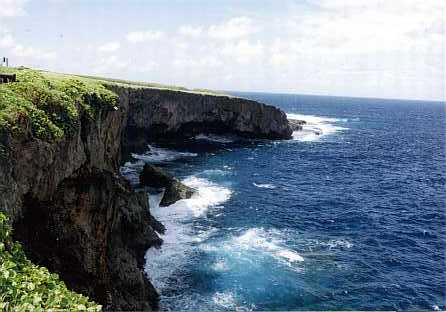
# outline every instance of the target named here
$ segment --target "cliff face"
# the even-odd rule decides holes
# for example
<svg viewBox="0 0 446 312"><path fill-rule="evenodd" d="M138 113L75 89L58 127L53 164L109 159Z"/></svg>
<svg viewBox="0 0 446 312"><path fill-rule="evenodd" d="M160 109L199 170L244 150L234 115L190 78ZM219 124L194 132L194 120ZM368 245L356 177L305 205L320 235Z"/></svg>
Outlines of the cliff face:
<svg viewBox="0 0 446 312"><path fill-rule="evenodd" d="M77 131L56 143L48 143L33 137L30 126L24 123L25 133L18 137L7 134L0 135L0 142L4 147L0 154L0 209L8 213L13 222L15 238L21 242L32 260L59 274L69 287L89 296L109 309L122 310L148 310L157 308L157 293L142 271L145 250L160 246L162 242L157 233L162 233L165 228L150 215L146 194L133 191L128 182L119 176L120 157L122 148L130 149L143 146L149 139L193 136L201 132L216 133L233 133L247 137L268 138L287 138L292 134L284 113L272 107L243 99L151 89L136 89L113 86L109 87L119 95L120 101L118 109L105 108L100 110L94 119L85 114L80 117L80 125Z"/></svg>
<svg viewBox="0 0 446 312"><path fill-rule="evenodd" d="M124 148L131 149L144 146L149 140L168 139L182 139L195 136L201 133L226 134L234 134L242 137L266 139L287 139L291 138L292 131L287 120L285 113L275 107L263 104L250 100L219 95L212 95L157 89L131 89L120 87L115 87L111 89L128 102L129 110L128 118L123 140Z"/></svg>
<svg viewBox="0 0 446 312"><path fill-rule="evenodd" d="M26 124L22 125L26 132L18 137L5 134L1 140L6 150L0 161L0 183L1 207L5 209L13 219L21 213L21 206L22 196L27 195L42 201L51 198L60 183L82 167L95 168L115 172L119 165L120 140L122 132L122 125L126 115L125 107L119 111L100 110L95 121L85 115L80 118L81 125L76 133L53 144L34 138L32 134L30 125Z"/></svg>
<svg viewBox="0 0 446 312"><path fill-rule="evenodd" d="M162 232L164 227L150 216L146 194L134 192L125 180L118 176L121 138L127 115L127 107L123 104L119 110L100 110L94 120L85 115L80 118L81 124L77 132L57 143L52 144L33 138L29 128L22 137L4 136L1 141L6 148L6 154L0 161L0 209L8 212L13 222L15 238L23 243L25 250L32 260L58 273L70 288L89 296L109 309L128 310L146 310L156 306L157 293L145 277L142 270L144 253L149 247L158 247L162 242L155 231Z"/></svg>

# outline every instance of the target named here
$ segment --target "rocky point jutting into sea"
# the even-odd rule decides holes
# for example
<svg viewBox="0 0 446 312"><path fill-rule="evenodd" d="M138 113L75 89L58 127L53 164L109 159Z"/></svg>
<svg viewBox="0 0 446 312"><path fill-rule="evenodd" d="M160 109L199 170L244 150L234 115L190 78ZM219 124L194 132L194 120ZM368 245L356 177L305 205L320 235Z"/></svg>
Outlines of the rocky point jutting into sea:
<svg viewBox="0 0 446 312"><path fill-rule="evenodd" d="M293 133L284 112L274 107L241 98L172 90L107 84L107 88L119 96L117 105L99 107L93 118L81 109L73 131L53 143L38 138L33 124L26 118L19 120L20 132L6 131L1 132L0 141L2 148L0 160L0 210L8 214L14 229L14 238L22 244L28 257L35 263L46 267L52 272L57 272L69 288L89 296L107 309L118 310L148 310L157 308L158 294L143 272L144 254L148 248L159 248L163 242L158 233L164 233L165 227L151 216L146 192L133 190L128 181L121 177L119 171L123 154L146 147L149 142L159 140L188 138L204 132L212 134L234 134L242 137L269 139L289 139Z"/></svg>

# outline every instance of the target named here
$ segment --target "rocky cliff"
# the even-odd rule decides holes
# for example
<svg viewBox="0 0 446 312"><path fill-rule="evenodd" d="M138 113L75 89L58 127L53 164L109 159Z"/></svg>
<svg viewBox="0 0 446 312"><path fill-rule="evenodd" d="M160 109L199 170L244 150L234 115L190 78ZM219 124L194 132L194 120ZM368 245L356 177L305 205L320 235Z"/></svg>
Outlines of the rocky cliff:
<svg viewBox="0 0 446 312"><path fill-rule="evenodd" d="M192 137L201 133L226 134L234 134L242 137L268 139L290 139L292 132L284 112L274 107L246 99L220 95L213 95L189 92L144 88L137 89L114 86L110 88L124 100L129 108L127 121L123 139L123 146L125 150L145 147L147 142L160 139L177 140Z"/></svg>
<svg viewBox="0 0 446 312"><path fill-rule="evenodd" d="M199 133L231 133L247 137L277 139L290 138L291 130L284 113L273 107L242 99L223 96L215 96L155 89L107 86L120 96L117 107L101 107L93 118L85 112L80 113L77 130L52 144L37 138L26 120L20 126L22 130L19 136L11 132L3 132L0 136L0 210L7 212L13 222L15 238L22 243L31 260L58 273L70 288L89 296L109 309L118 310L145 310L156 309L158 295L142 270L145 251L149 248L158 248L162 242L158 234L164 232L164 226L151 217L146 194L135 192L119 174L122 149L130 150L143 146L150 140L162 138L179 138L192 136Z"/></svg>

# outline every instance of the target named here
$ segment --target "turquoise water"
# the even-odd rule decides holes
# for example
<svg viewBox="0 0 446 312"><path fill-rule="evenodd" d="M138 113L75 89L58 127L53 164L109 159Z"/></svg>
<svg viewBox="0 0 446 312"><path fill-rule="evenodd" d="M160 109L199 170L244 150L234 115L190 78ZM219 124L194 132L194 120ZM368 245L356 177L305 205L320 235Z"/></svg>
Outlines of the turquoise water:
<svg viewBox="0 0 446 312"><path fill-rule="evenodd" d="M445 103L262 94L241 94L248 97L280 107L292 118L308 120L303 132L294 133L294 140L271 142L241 142L232 137L199 136L196 140L172 147L153 144L147 153L138 156L122 170L131 180L144 162L156 163L183 179L185 183L198 189L198 194L188 200L182 200L169 207L157 207L157 196L150 196L152 213L167 226L162 250L148 250L146 270L161 295L161 310L351 310L428 310L445 309L445 250L446 228L445 205Z"/></svg>

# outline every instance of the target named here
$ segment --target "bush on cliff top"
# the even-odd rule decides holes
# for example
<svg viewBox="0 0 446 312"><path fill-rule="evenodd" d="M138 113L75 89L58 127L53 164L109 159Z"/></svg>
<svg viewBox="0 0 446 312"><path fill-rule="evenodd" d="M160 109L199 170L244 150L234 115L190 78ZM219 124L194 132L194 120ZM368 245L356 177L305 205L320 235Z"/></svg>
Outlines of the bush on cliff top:
<svg viewBox="0 0 446 312"><path fill-rule="evenodd" d="M80 310L97 311L101 310L101 306L89 300L89 298L71 291L67 289L66 285L60 280L57 274L51 274L46 268L35 265L27 259L19 243L13 241L11 237L11 228L5 215L0 212L0 311L44 311L50 309L61 310Z"/></svg>
<svg viewBox="0 0 446 312"><path fill-rule="evenodd" d="M65 135L73 133L79 125L79 119L82 112L86 113L90 118L94 118L100 108L113 108L117 102L117 95L107 89L99 82L62 77L48 77L35 70L2 68L1 72L13 73L17 74L17 83L0 84L0 131L10 131L14 134L21 134L25 129L28 123L31 127L32 133L37 138L51 142L57 141Z"/></svg>

